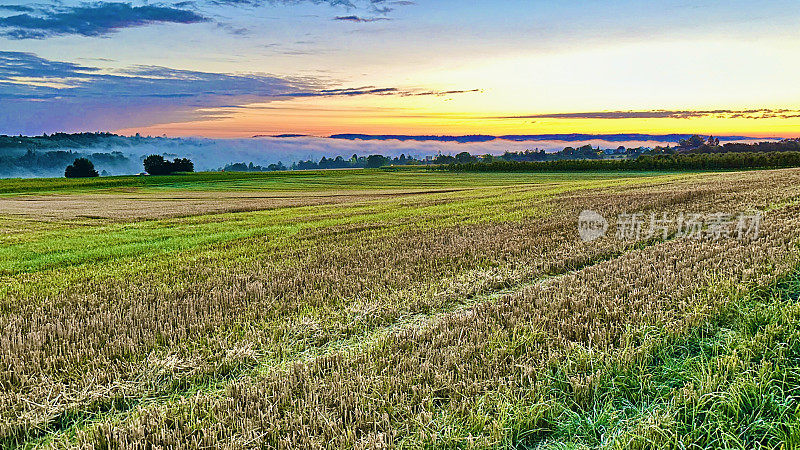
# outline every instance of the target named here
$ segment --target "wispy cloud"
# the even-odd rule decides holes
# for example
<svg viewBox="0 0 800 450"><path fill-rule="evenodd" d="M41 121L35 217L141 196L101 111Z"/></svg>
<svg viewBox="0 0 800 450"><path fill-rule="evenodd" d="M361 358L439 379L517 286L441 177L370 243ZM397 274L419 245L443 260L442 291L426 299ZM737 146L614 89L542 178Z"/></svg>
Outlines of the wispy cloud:
<svg viewBox="0 0 800 450"><path fill-rule="evenodd" d="M385 5L406 6L414 4L413 2L403 1L379 0L207 0L206 3L219 6L229 6L256 7L279 4L286 5L299 5L305 3L318 4L326 4L333 7L341 7L349 9L360 9L376 11L376 10L388 7Z"/></svg>
<svg viewBox="0 0 800 450"><path fill-rule="evenodd" d="M800 110L776 109L765 109L734 110L660 110L638 111L614 111L558 113L504 116L490 117L494 119L594 119L609 120L632 119L689 119L707 117L711 117L733 119L737 118L754 119L783 118L793 118L800 117Z"/></svg>
<svg viewBox="0 0 800 450"><path fill-rule="evenodd" d="M336 16L331 19L335 21L357 23L370 23L391 20L387 15L392 12L398 7L413 6L416 2L405 0L207 0L206 4L217 6L255 8L270 5L299 5L304 3L328 5L335 8L343 8L354 14Z"/></svg>
<svg viewBox="0 0 800 450"><path fill-rule="evenodd" d="M308 86L301 82L268 75L239 75L180 70L154 66L138 66L110 73L102 72L98 69L73 63L48 60L29 53L11 52L0 52L0 98L21 98L41 100L52 98L74 98L97 97L109 98L158 97L239 96L243 95L272 96Z"/></svg>
<svg viewBox="0 0 800 450"><path fill-rule="evenodd" d="M383 17L363 17L352 15L348 16L339 16L332 19L336 21L341 21L359 23L367 23L390 20L389 18Z"/></svg>
<svg viewBox="0 0 800 450"><path fill-rule="evenodd" d="M307 92L297 92L282 94L282 96L293 97L312 97L335 96L387 95L400 96L406 97L411 96L444 96L480 92L480 89L458 90L437 91L431 90L402 89L391 87L381 88L373 86L363 86L365 87L330 89L326 89Z"/></svg>
<svg viewBox="0 0 800 450"><path fill-rule="evenodd" d="M133 6L129 3L96 2L72 7L53 7L45 10L33 11L29 10L24 13L0 18L0 34L13 39L42 39L54 36L67 35L100 36L109 34L121 29L160 23L169 23L188 24L206 22L212 20L193 11L172 7L147 5L143 6Z"/></svg>

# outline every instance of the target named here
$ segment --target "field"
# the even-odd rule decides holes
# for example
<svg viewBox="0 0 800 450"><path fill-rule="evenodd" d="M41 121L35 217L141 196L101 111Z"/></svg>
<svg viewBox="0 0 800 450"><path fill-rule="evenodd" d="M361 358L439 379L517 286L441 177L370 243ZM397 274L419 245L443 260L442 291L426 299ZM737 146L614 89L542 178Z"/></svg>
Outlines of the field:
<svg viewBox="0 0 800 450"><path fill-rule="evenodd" d="M538 448L793 448L800 444L800 212L800 169L719 173L454 173L366 170L256 174L210 173L172 176L0 181L0 443L3 447L104 448L379 448L383 447ZM674 226L663 236L608 236L586 243L578 235L578 215L589 208L610 219L630 214L729 213L756 210L764 213L757 238L682 238Z"/></svg>

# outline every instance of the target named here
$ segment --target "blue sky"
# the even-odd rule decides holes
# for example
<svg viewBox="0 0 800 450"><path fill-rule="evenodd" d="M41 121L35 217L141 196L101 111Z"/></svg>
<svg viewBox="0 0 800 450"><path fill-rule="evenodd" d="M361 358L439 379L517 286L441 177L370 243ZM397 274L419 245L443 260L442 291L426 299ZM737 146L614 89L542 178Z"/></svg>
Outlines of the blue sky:
<svg viewBox="0 0 800 450"><path fill-rule="evenodd" d="M278 132L325 134L329 132L513 132L686 131L690 129L784 135L800 134L800 123L794 115L800 96L794 74L798 68L800 2L794 1L448 1L339 0L319 1L206 0L157 2L18 2L0 0L0 102L0 133L31 133L104 129L187 135L234 136ZM708 114L642 120L642 115L580 115L588 112L704 111Z"/></svg>

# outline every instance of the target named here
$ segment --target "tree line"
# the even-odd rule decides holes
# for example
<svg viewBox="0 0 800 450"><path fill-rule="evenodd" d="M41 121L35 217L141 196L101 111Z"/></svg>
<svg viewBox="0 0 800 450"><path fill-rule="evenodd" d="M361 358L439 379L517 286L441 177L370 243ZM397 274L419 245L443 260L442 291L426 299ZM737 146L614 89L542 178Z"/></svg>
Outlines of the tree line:
<svg viewBox="0 0 800 450"><path fill-rule="evenodd" d="M330 158L324 156L318 161L310 160L303 160L295 162L287 167L280 161L276 164L271 164L267 166L256 165L252 162L248 163L241 162L226 165L220 170L224 171L247 172L258 172L292 170L314 170L337 169L370 168L377 168L389 165L411 165L430 164L434 160L419 159L402 154L398 157L387 157L379 154L363 156L353 155L347 159L341 156ZM446 163L443 159L439 164Z"/></svg>
<svg viewBox="0 0 800 450"><path fill-rule="evenodd" d="M718 170L776 168L800 167L800 152L784 151L780 152L748 152L645 155L630 159L616 159L610 160L594 159L541 161L537 162L523 161L500 161L454 164L436 167L437 169L455 172L543 172L562 171L566 172L589 171L611 171Z"/></svg>
<svg viewBox="0 0 800 450"><path fill-rule="evenodd" d="M221 171L243 171L316 170L354 168L374 168L392 165L442 165L465 164L483 164L507 162L537 162L583 160L626 160L635 159L646 156L675 155L689 153L754 153L800 151L800 139L788 139L776 142L763 142L751 144L743 143L727 143L721 146L719 139L712 136L707 139L696 134L687 139L682 139L676 147L645 147L627 148L623 146L610 149L603 149L588 144L578 147L569 146L557 152L547 152L542 149L538 149L515 152L507 151L501 155L473 155L468 152L461 152L455 155L437 155L420 159L402 154L398 157L387 157L379 154L366 156L353 155L348 159L338 156L334 158L322 157L319 161L303 160L295 162L287 167L281 162L267 166L261 166L243 162L226 165Z"/></svg>

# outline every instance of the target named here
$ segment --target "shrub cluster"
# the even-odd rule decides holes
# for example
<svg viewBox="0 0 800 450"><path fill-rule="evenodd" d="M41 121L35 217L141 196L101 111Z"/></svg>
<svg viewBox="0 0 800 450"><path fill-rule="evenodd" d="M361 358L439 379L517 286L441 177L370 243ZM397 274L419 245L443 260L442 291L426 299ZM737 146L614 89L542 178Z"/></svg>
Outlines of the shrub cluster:
<svg viewBox="0 0 800 450"><path fill-rule="evenodd" d="M151 175L166 175L179 172L194 172L194 165L191 160L184 158L177 158L170 162L160 155L150 155L144 159L143 163L145 171Z"/></svg>

